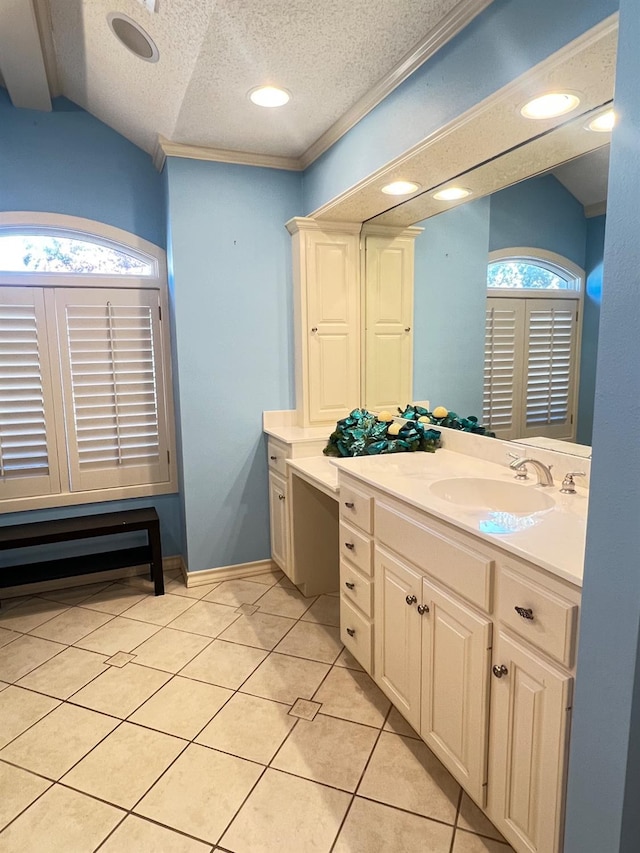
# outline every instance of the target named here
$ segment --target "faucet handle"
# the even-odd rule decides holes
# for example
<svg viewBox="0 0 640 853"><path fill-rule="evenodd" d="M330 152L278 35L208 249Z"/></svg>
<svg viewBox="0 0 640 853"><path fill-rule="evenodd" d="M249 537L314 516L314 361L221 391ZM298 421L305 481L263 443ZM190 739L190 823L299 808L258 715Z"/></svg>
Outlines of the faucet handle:
<svg viewBox="0 0 640 853"><path fill-rule="evenodd" d="M522 457L515 453L508 451L506 455L514 461L510 463L510 467L516 470L515 479L520 480L528 480L528 471L525 463L515 469L514 466Z"/></svg>
<svg viewBox="0 0 640 853"><path fill-rule="evenodd" d="M562 485L559 491L564 494L576 494L574 476L585 476L585 472L567 472L563 480Z"/></svg>

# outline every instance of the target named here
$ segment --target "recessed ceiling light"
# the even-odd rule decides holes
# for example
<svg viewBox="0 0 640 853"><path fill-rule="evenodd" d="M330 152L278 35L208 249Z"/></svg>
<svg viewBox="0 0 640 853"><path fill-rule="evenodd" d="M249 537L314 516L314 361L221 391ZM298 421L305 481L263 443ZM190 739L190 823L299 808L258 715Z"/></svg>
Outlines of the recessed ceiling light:
<svg viewBox="0 0 640 853"><path fill-rule="evenodd" d="M449 201L458 200L468 196L472 193L468 188L452 186L441 190L433 194L433 198L444 201Z"/></svg>
<svg viewBox="0 0 640 853"><path fill-rule="evenodd" d="M393 195L404 195L413 193L420 189L420 184L411 181L399 180L388 184L382 187L381 191L386 194Z"/></svg>
<svg viewBox="0 0 640 853"><path fill-rule="evenodd" d="M608 109L608 110L598 115L587 123L586 128L589 130L597 132L610 132L614 127L616 119L615 113L613 109Z"/></svg>
<svg viewBox="0 0 640 853"><path fill-rule="evenodd" d="M257 105L270 108L282 106L288 102L291 96L286 90L272 86L261 86L253 89L248 93L250 100Z"/></svg>
<svg viewBox="0 0 640 853"><path fill-rule="evenodd" d="M127 49L138 57L149 62L157 62L159 58L159 52L155 44L147 32L136 22L124 14L112 12L108 14L107 19L109 26L116 37Z"/></svg>
<svg viewBox="0 0 640 853"><path fill-rule="evenodd" d="M520 110L521 113L524 117L532 119L543 119L556 117L567 113L579 106L580 100L577 95L569 93L550 93L545 95L538 97L526 103Z"/></svg>

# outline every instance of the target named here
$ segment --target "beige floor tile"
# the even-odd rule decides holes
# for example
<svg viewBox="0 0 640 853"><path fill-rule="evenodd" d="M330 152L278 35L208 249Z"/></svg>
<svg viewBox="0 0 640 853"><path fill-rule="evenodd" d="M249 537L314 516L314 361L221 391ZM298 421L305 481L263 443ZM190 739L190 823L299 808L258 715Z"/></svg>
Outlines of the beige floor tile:
<svg viewBox="0 0 640 853"><path fill-rule="evenodd" d="M0 748L4 747L11 741L59 705L59 702L49 697L15 686L8 686L0 696Z"/></svg>
<svg viewBox="0 0 640 853"><path fill-rule="evenodd" d="M138 665L137 661L122 667L107 667L107 671L72 696L72 703L123 719L131 714L146 701L171 678L170 674Z"/></svg>
<svg viewBox="0 0 640 853"><path fill-rule="evenodd" d="M193 739L229 699L234 693L230 690L202 682L175 676L131 716L130 721L189 740Z"/></svg>
<svg viewBox="0 0 640 853"><path fill-rule="evenodd" d="M185 612L172 622L170 627L214 638L227 628L231 623L238 619L239 615L234 608L212 602L198 601Z"/></svg>
<svg viewBox="0 0 640 853"><path fill-rule="evenodd" d="M266 651L219 640L215 640L179 672L183 676L196 679L232 689L237 689L265 659L268 653Z"/></svg>
<svg viewBox="0 0 640 853"><path fill-rule="evenodd" d="M290 589L279 586L274 586L266 592L262 598L257 602L261 612L297 619L301 617L315 601L315 597L311 598L304 597L300 592L295 589Z"/></svg>
<svg viewBox="0 0 640 853"><path fill-rule="evenodd" d="M2 591L0 591L0 603L2 612L5 613L9 610L35 599L35 596L31 595L26 595L10 597L2 597Z"/></svg>
<svg viewBox="0 0 640 853"><path fill-rule="evenodd" d="M313 782L268 769L246 802L221 840L221 846L239 853L282 853L286 851L303 851L307 853L328 853L337 834L351 798L349 794L326 787Z"/></svg>
<svg viewBox="0 0 640 853"><path fill-rule="evenodd" d="M88 609L113 615L120 615L145 598L145 594L126 584L122 583L116 583L82 601L81 606Z"/></svg>
<svg viewBox="0 0 640 853"><path fill-rule="evenodd" d="M154 582L150 579L148 571L143 573L121 578L120 582L140 591L153 594L154 590ZM173 579L177 577L178 573L176 570L171 572L164 572L164 579L166 583L170 578Z"/></svg>
<svg viewBox="0 0 640 853"><path fill-rule="evenodd" d="M315 622L324 625L339 627L339 598L327 595L320 595L314 604L301 617L303 621Z"/></svg>
<svg viewBox="0 0 640 853"><path fill-rule="evenodd" d="M486 838L461 830L456 830L455 838L452 853L514 853L513 849L507 844Z"/></svg>
<svg viewBox="0 0 640 853"><path fill-rule="evenodd" d="M0 758L52 779L58 779L119 724L117 720L84 708L80 708L65 703L60 705L49 714L0 751Z"/></svg>
<svg viewBox="0 0 640 853"><path fill-rule="evenodd" d="M210 853L210 845L189 838L134 815L129 815L108 839L100 849L100 853Z"/></svg>
<svg viewBox="0 0 640 853"><path fill-rule="evenodd" d="M65 784L129 810L143 795L174 760L185 746L186 742L174 737L125 722L121 725L64 777Z"/></svg>
<svg viewBox="0 0 640 853"><path fill-rule="evenodd" d="M308 721L313 721L313 720L322 707L320 703L305 699L298 698L292 706L289 712L290 715Z"/></svg>
<svg viewBox="0 0 640 853"><path fill-rule="evenodd" d="M31 630L31 635L70 645L76 642L97 629L112 619L112 616L77 607L73 607L43 624Z"/></svg>
<svg viewBox="0 0 640 853"><path fill-rule="evenodd" d="M211 601L236 607L242 604L254 604L266 591L264 585L247 580L236 579L220 582L213 591L207 594L205 600Z"/></svg>
<svg viewBox="0 0 640 853"><path fill-rule="evenodd" d="M359 671L364 671L362 667L346 648L345 648L337 659L335 663L336 666L352 669Z"/></svg>
<svg viewBox="0 0 640 853"><path fill-rule="evenodd" d="M31 671L63 650L65 646L61 644L26 635L18 638L8 645L0 649L0 679L7 682L15 682Z"/></svg>
<svg viewBox="0 0 640 853"><path fill-rule="evenodd" d="M322 783L353 792L356 788L378 736L378 730L336 718L324 716L320 713L311 722L300 720L272 762L272 767Z"/></svg>
<svg viewBox="0 0 640 853"><path fill-rule="evenodd" d="M376 746L358 791L360 795L447 823L454 824L460 787L423 742L383 732Z"/></svg>
<svg viewBox="0 0 640 853"><path fill-rule="evenodd" d="M267 572L256 575L252 575L247 579L253 582L260 583L269 587L274 586L279 581L285 577L284 573L279 570L275 571Z"/></svg>
<svg viewBox="0 0 640 853"><path fill-rule="evenodd" d="M66 699L109 668L106 664L104 655L76 648L71 647L66 649L58 655L31 672L19 681L19 685L60 699Z"/></svg>
<svg viewBox="0 0 640 853"><path fill-rule="evenodd" d="M0 682L0 692L9 686L9 684L4 682Z"/></svg>
<svg viewBox="0 0 640 853"><path fill-rule="evenodd" d="M52 783L25 770L0 762L0 807L0 830L4 827L46 790Z"/></svg>
<svg viewBox="0 0 640 853"><path fill-rule="evenodd" d="M193 599L202 599L218 585L217 583L205 584L195 586L187 587L183 578L178 577L176 580L169 580L165 582L165 592Z"/></svg>
<svg viewBox="0 0 640 853"><path fill-rule="evenodd" d="M33 598L18 606L6 611L0 611L0 627L10 630L25 633L59 615L69 608L65 605L43 599Z"/></svg>
<svg viewBox="0 0 640 853"><path fill-rule="evenodd" d="M0 849L1 853L67 853L91 853L101 842L123 818L125 812L59 785L54 785L46 792L0 835Z"/></svg>
<svg viewBox="0 0 640 853"><path fill-rule="evenodd" d="M377 803L356 797L349 812L332 853L374 853L374 851L393 851L393 853L449 853L453 834L453 828L442 824Z"/></svg>
<svg viewBox="0 0 640 853"><path fill-rule="evenodd" d="M249 615L243 615L221 634L219 638L245 645L270 650L274 649L278 643L295 624L297 620L264 613L259 611Z"/></svg>
<svg viewBox="0 0 640 853"><path fill-rule="evenodd" d="M158 626L121 617L116 617L74 644L78 647L108 655L115 655L118 651L130 652L154 634L160 630Z"/></svg>
<svg viewBox="0 0 640 853"><path fill-rule="evenodd" d="M466 793L463 793L457 823L457 827L506 843L502 835L469 797Z"/></svg>
<svg viewBox="0 0 640 853"><path fill-rule="evenodd" d="M126 614L128 618L163 626L168 624L194 605L192 600L183 596L166 594L159 596L147 596L128 610Z"/></svg>
<svg viewBox="0 0 640 853"><path fill-rule="evenodd" d="M240 693L236 693L227 704L211 721L196 739L197 742L221 751L264 764L268 764L287 735L296 723L295 718L288 715L289 706L268 700Z"/></svg>
<svg viewBox="0 0 640 853"><path fill-rule="evenodd" d="M334 662L343 648L340 638L338 628L310 622L300 621L292 628L274 650L278 652L330 664Z"/></svg>
<svg viewBox="0 0 640 853"><path fill-rule="evenodd" d="M5 628L0 628L0 648L19 638L21 635L20 633L9 630Z"/></svg>
<svg viewBox="0 0 640 853"><path fill-rule="evenodd" d="M383 728L384 731L389 731L397 734L416 739L420 739L419 735L409 724L395 707L392 707Z"/></svg>
<svg viewBox="0 0 640 853"><path fill-rule="evenodd" d="M176 673L211 643L211 638L168 628L163 628L135 649L136 663L169 672Z"/></svg>
<svg viewBox="0 0 640 853"><path fill-rule="evenodd" d="M334 667L325 680L318 691L312 698L323 704L321 713L372 726L381 728L391 704L366 673L343 668Z"/></svg>
<svg viewBox="0 0 640 853"><path fill-rule="evenodd" d="M272 652L269 656L242 686L242 692L281 702L290 705L294 703L297 698L311 698L329 669L328 665L317 662L278 654Z"/></svg>
<svg viewBox="0 0 640 853"><path fill-rule="evenodd" d="M213 844L216 842L264 769L259 765L200 746L192 743L137 806L135 812Z"/></svg>
<svg viewBox="0 0 640 853"><path fill-rule="evenodd" d="M128 663L136 659L136 655L125 652L117 652L116 654L109 657L105 661L109 666L124 667Z"/></svg>
<svg viewBox="0 0 640 853"><path fill-rule="evenodd" d="M75 605L97 593L102 591L112 585L112 580L107 582L79 585L38 593L38 597L53 601L56 601L71 606Z"/></svg>

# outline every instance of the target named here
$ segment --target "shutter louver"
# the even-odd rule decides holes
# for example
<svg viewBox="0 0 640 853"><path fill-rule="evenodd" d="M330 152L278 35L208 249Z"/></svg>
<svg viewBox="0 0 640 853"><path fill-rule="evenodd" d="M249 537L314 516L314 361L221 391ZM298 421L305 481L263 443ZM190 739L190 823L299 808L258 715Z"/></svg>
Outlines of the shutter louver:
<svg viewBox="0 0 640 853"><path fill-rule="evenodd" d="M522 312L512 299L508 305L504 299L488 299L486 317L483 403L483 423L502 438L513 438L517 430L517 411L521 384L520 380L522 343L521 338Z"/></svg>
<svg viewBox="0 0 640 853"><path fill-rule="evenodd" d="M167 442L160 425L159 410L162 406L162 380L159 355L158 304L157 294L152 291L137 292L109 291L87 294L62 290L57 295L59 317L63 316L65 332L65 358L68 368L68 387L65 395L73 414L73 439L70 443L72 490L164 481L168 479Z"/></svg>

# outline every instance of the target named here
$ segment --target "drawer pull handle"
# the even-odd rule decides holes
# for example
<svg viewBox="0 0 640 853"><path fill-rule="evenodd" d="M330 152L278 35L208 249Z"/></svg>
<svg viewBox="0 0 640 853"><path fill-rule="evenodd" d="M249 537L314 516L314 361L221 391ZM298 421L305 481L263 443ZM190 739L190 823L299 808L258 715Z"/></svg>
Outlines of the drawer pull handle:
<svg viewBox="0 0 640 853"><path fill-rule="evenodd" d="M355 505L353 504L355 503L351 502L346 501L345 504L346 507L350 509L353 509Z"/></svg>
<svg viewBox="0 0 640 853"><path fill-rule="evenodd" d="M346 630L349 636L354 637L356 632L355 629L349 628L346 629Z"/></svg>
<svg viewBox="0 0 640 853"><path fill-rule="evenodd" d="M355 584L351 582L345 581L345 585L348 589L353 590L355 589Z"/></svg>
<svg viewBox="0 0 640 853"><path fill-rule="evenodd" d="M278 495L279 500L285 500L285 495L281 494Z"/></svg>
<svg viewBox="0 0 640 853"><path fill-rule="evenodd" d="M345 542L345 547L350 550L353 551L355 547L354 543Z"/></svg>
<svg viewBox="0 0 640 853"><path fill-rule="evenodd" d="M429 606L425 604L425 605L420 604L422 605L418 605L417 610L420 615L423 615L430 612Z"/></svg>
<svg viewBox="0 0 640 853"><path fill-rule="evenodd" d="M406 600L407 605L411 606L417 602L417 597L414 595L407 595L405 600Z"/></svg>
<svg viewBox="0 0 640 853"><path fill-rule="evenodd" d="M523 608L515 605L515 610L518 614L520 616L524 619L529 620L534 620L533 612L531 608Z"/></svg>
<svg viewBox="0 0 640 853"><path fill-rule="evenodd" d="M504 665L495 665L491 668L493 673L496 678L502 678L503 676L508 674L508 668Z"/></svg>
<svg viewBox="0 0 640 853"><path fill-rule="evenodd" d="M269 457L271 461L276 461L278 457L274 455L272 455Z"/></svg>

